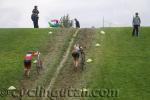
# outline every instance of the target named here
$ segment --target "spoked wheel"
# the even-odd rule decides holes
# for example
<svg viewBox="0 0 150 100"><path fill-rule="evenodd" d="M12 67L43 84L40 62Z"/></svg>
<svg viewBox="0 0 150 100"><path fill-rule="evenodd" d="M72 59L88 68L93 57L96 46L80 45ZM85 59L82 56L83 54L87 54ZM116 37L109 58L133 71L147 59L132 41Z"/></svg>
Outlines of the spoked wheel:
<svg viewBox="0 0 150 100"><path fill-rule="evenodd" d="M81 67L82 71L85 70L85 54L83 52L81 55Z"/></svg>
<svg viewBox="0 0 150 100"><path fill-rule="evenodd" d="M42 69L42 61L40 59L36 64L37 73L40 74L40 72Z"/></svg>

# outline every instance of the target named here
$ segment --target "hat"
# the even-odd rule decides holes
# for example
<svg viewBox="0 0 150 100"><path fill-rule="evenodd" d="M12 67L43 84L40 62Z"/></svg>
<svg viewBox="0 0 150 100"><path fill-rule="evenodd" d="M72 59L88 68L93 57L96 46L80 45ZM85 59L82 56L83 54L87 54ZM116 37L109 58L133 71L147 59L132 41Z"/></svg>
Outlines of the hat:
<svg viewBox="0 0 150 100"><path fill-rule="evenodd" d="M35 5L34 8L37 8L39 6Z"/></svg>
<svg viewBox="0 0 150 100"><path fill-rule="evenodd" d="M138 15L138 12L134 13L137 15Z"/></svg>

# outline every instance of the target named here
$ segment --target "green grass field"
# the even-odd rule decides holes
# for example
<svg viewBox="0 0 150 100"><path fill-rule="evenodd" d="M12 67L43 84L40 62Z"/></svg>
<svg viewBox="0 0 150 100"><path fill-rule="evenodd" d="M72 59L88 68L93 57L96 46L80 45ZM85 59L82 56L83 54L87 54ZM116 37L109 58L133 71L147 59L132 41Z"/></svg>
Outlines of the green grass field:
<svg viewBox="0 0 150 100"><path fill-rule="evenodd" d="M50 79L55 71L57 65L61 59L66 47L68 44L73 33L75 32L74 29L25 29L0 29L0 57L0 88L1 90L6 89L7 89L11 86L15 86L17 88L22 88L22 87L30 89L37 87L33 85L45 85L51 81L46 79ZM31 71L31 75L30 79L24 79L24 75L23 77L24 71L23 60L25 55L28 50L39 50L42 54L42 58L44 66L45 64L45 68L41 76L39 77L38 78L34 65L33 66ZM54 33L52 35L48 34L50 30ZM5 99L0 97L0 99L4 100ZM10 99L9 97L8 100Z"/></svg>
<svg viewBox="0 0 150 100"><path fill-rule="evenodd" d="M75 98L58 98L58 100L149 100L150 96L149 94L150 92L150 67L149 69L150 63L149 61L150 57L150 45L149 47L150 39L150 34L149 36L150 28L142 27L140 31L140 37L131 37L132 28L115 28L93 29L81 29L76 39L77 42L82 44L82 45L86 46L85 50L86 54L86 59L90 58L94 61L90 63L86 63L86 70L82 72L80 71L74 73L73 69L71 53L64 67L58 77L55 84L55 88L63 88L72 86L78 88L86 87L86 88L91 90L100 89L115 89L119 90L119 95L116 97L101 96L97 97ZM12 85L17 87L21 87L20 83L21 81L26 82L25 87L30 88L37 87L34 85L44 85L45 88L49 83L59 63L63 57L64 52L65 52L71 37L75 30L63 29L57 29L51 30L56 34L49 35L48 33L51 29L0 29L0 89L7 88ZM40 50L42 53L45 65L47 66L44 70L42 75L41 75L36 79L33 78L36 76L32 71L32 75L30 79L26 80L23 79L23 58L27 50ZM22 98L22 100L36 100L36 98ZM96 48L95 43L99 43L101 46ZM105 36L101 33L102 30L106 32ZM3 98L0 97L1 100L5 99ZM17 98L12 98L14 100ZM34 69L31 70L34 71ZM5 100L10 100L10 99Z"/></svg>
<svg viewBox="0 0 150 100"><path fill-rule="evenodd" d="M18 81L22 79L23 75L23 61L25 53L29 50L39 50L43 51L44 50L46 54L45 48L47 48L42 45L48 42L48 30L42 30L24 29L0 29L0 57L0 80L1 78L0 84L0 88L7 88L12 85L17 84Z"/></svg>
<svg viewBox="0 0 150 100"><path fill-rule="evenodd" d="M150 71L150 67L149 69L150 63L149 61L150 57L150 45L149 47L150 39L149 35L150 29L148 28L141 28L140 33L140 37L132 37L131 35L132 29L130 28L107 28L102 30L106 31L106 35L99 34L102 29L98 29L95 35L95 39L89 53L88 52L88 57L93 59L93 62L87 66L88 70L87 75L85 75L86 79L89 80L87 86L88 87L92 89L98 89L96 88L105 89L119 89L119 95L117 98L105 97L93 98L89 98L89 100L149 100L150 96L149 94L150 92L150 77L149 79ZM93 46L97 43L101 43L101 47L95 47Z"/></svg>

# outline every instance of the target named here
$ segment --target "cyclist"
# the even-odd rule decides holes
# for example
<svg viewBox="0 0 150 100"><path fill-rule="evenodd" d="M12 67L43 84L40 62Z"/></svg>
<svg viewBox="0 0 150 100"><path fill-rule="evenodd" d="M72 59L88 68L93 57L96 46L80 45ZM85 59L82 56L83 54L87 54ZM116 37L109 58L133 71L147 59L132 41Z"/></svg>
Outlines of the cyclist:
<svg viewBox="0 0 150 100"><path fill-rule="evenodd" d="M74 66L75 66L75 70L77 70L78 67L80 62L80 58L83 60L85 60L86 59L82 57L86 57L84 56L85 54L83 50L83 47L78 44L75 44L74 47L72 54ZM81 63L84 65L85 62L83 61Z"/></svg>
<svg viewBox="0 0 150 100"><path fill-rule="evenodd" d="M77 69L79 65L79 61L80 53L80 48L79 44L75 44L74 47L72 54L73 60L74 66L75 64L75 69Z"/></svg>
<svg viewBox="0 0 150 100"><path fill-rule="evenodd" d="M24 58L24 75L28 77L29 77L31 68L32 60L32 59L34 56L38 56L39 54L39 52L37 51L28 51Z"/></svg>

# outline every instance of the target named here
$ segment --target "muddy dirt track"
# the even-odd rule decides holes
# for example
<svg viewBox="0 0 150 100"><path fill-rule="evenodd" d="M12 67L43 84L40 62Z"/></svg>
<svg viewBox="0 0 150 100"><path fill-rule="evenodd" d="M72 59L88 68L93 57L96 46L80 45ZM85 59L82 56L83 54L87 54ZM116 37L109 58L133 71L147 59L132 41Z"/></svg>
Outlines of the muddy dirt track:
<svg viewBox="0 0 150 100"><path fill-rule="evenodd" d="M75 33L76 30L74 29L57 29L51 30L51 29L48 31L53 31L53 34L50 36L49 34L49 40L47 44L42 44L45 45L45 49L43 50L47 50L47 53L45 54L42 53L43 67L44 67L40 75L37 75L37 73L34 65L32 66L30 78L27 78L23 77L21 81L20 79L20 86L19 86L16 88L23 89L35 89L38 87L36 86L44 87L44 88L48 85L52 78L54 73L55 72L57 67L59 63L63 58L63 55L69 42L71 37L72 37L73 33ZM26 94L25 96L19 97L18 96L11 98L13 97L8 97L8 100L36 100L39 98L32 97L28 97Z"/></svg>
<svg viewBox="0 0 150 100"><path fill-rule="evenodd" d="M95 33L94 29L80 29L78 32L77 36L75 37L72 35L77 31L74 29L60 29L56 31L55 32L56 37L55 35L52 40L51 38L48 44L47 43L47 48L49 53L47 54L43 57L44 69L39 76L36 74L35 69L32 69L30 78L28 79L25 78L20 81L20 86L18 86L22 89L34 89L38 87L36 86L40 86L44 88L45 89L47 89L48 86L51 81L52 77L53 78L57 68L58 67L60 63L64 58L65 53L72 38L74 38L74 42L71 48L70 53L71 51L72 53L72 50L74 43L78 43L84 47L84 50L86 54L88 53L88 49L90 48L94 34ZM71 52L69 55L66 59L67 59L59 73L53 86L51 89L61 89L65 88L66 89L70 87L82 88L83 87L86 85L86 80L84 80L82 76L86 70L85 71L81 71L79 68L77 72L76 73L73 69L73 60L71 55ZM34 97L22 96L24 97L19 97L11 98L11 100L41 100L44 98L38 97ZM53 99L55 100L71 100L74 98L60 97L59 96L56 98ZM45 98L45 100L52 100L49 98ZM78 100L80 100L79 98Z"/></svg>
<svg viewBox="0 0 150 100"><path fill-rule="evenodd" d="M62 89L69 90L71 88L77 89L81 89L86 86L86 80L82 77L85 72L86 71L87 71L86 69L83 71L79 68L77 72L74 71L73 66L73 62L72 62L73 60L71 54L70 54L68 58L66 63L65 63L64 67L60 73L55 84L54 89L53 87L54 91L57 90L58 90L58 91ZM92 29L81 29L78 34L75 40L75 43L78 43L84 47L85 54L89 53L88 52L88 48L89 49L92 43L93 38L95 31ZM59 100L81 100L79 99L83 100L83 98L67 97L68 96L66 93L66 97L58 97L54 99ZM60 96L59 93L58 95ZM85 66L86 68L86 65Z"/></svg>

